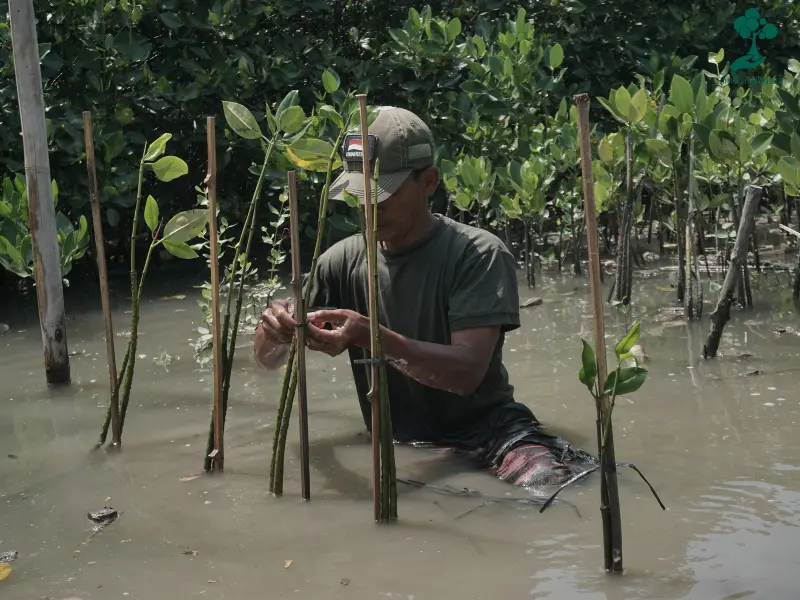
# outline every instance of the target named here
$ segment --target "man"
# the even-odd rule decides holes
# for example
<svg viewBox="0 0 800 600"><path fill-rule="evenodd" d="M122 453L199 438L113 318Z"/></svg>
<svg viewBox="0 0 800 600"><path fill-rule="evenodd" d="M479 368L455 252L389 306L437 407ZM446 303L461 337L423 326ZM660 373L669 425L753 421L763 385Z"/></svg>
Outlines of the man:
<svg viewBox="0 0 800 600"><path fill-rule="evenodd" d="M540 433L538 422L528 407L515 401L502 356L505 333L520 327L517 270L514 258L499 238L489 232L430 212L429 200L439 185L439 171L434 165L434 140L428 127L414 114L401 108L383 107L369 130L370 171L374 173L375 158L379 158L379 178L371 184L377 186L378 296L384 354L393 360L387 374L394 438L400 442L426 442L472 453L490 465L500 477L518 485L559 482L575 474L565 459L593 460L590 456L569 446L564 440ZM363 236L356 234L337 243L320 256L312 284L308 307L337 307L308 313L308 348L335 356L347 350L351 361L368 357L370 342L367 259ZM263 314L255 339L255 359L266 370L282 366L296 328L291 301L273 301ZM331 186L330 197L342 201L346 190L364 202L362 150L360 134L347 135L343 148L344 171ZM365 425L370 429L369 365L351 364Z"/></svg>

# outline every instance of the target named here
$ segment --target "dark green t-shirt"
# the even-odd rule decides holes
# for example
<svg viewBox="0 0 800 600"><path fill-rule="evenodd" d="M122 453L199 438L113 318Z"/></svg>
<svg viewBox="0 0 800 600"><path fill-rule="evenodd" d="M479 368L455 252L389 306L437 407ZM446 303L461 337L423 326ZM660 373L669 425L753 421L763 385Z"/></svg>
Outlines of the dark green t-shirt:
<svg viewBox="0 0 800 600"><path fill-rule="evenodd" d="M515 260L502 241L490 232L457 222L436 213L438 223L427 238L399 252L378 249L378 297L381 325L410 339L440 344L450 344L452 331L468 328L501 325L501 333L485 377L476 392L466 397L420 384L390 366L387 370L388 388L395 440L403 442L474 438L476 431L488 427L492 410L513 401L513 389L502 361L504 333L519 327L519 303ZM308 307L336 307L368 314L367 262L363 236L359 233L338 242L320 256ZM351 364L365 424L370 428L369 365ZM368 351L356 347L349 349L350 361L367 357Z"/></svg>

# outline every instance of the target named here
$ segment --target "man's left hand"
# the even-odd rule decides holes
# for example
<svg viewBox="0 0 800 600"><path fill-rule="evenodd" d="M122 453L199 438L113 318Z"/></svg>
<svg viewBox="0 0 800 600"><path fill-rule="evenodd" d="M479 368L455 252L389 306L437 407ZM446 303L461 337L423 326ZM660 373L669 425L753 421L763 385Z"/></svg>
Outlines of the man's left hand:
<svg viewBox="0 0 800 600"><path fill-rule="evenodd" d="M307 332L306 344L309 349L323 352L331 356L337 356L352 346L367 347L369 343L370 335L369 321L366 317L354 311L345 309L315 311L308 314L309 325ZM334 329L330 330L322 329L326 323L330 323Z"/></svg>

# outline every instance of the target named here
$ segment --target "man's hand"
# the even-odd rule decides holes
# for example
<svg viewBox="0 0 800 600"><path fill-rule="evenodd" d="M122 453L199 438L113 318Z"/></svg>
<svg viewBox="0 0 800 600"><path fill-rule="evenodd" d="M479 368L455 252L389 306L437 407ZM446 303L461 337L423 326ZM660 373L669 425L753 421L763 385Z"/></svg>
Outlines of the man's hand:
<svg viewBox="0 0 800 600"><path fill-rule="evenodd" d="M309 313L306 344L310 349L323 352L331 356L337 356L352 346L369 347L370 334L369 321L366 317L352 310L340 309L333 310L322 310ZM332 326L332 330L322 329L329 322Z"/></svg>
<svg viewBox="0 0 800 600"><path fill-rule="evenodd" d="M266 339L276 344L286 344L291 343L295 330L296 323L292 316L293 308L293 304L291 300L275 300L270 303L266 310L262 313L260 326Z"/></svg>

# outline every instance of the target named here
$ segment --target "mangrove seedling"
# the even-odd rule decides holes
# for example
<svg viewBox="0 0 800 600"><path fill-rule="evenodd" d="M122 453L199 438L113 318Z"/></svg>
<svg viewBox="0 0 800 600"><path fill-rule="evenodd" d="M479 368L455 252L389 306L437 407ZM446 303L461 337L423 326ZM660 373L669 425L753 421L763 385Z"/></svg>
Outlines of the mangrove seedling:
<svg viewBox="0 0 800 600"><path fill-rule="evenodd" d="M626 335L616 344L615 351L617 362L615 369L600 384L598 362L594 347L582 338L581 366L577 377L587 388L595 401L598 416L597 433L600 458L599 465L580 474L564 484L550 497L539 511L543 512L553 501L562 489L599 469L604 484L601 488L601 513L603 517L603 530L605 565L607 571L622 572L622 535L616 475L616 466L630 467L639 474L648 486L663 510L664 506L655 490L638 468L629 463L616 463L613 459L613 443L610 433L612 429L612 412L619 396L632 394L641 388L647 376L647 370L640 365L634 348L637 344L640 336L640 322L636 321Z"/></svg>
<svg viewBox="0 0 800 600"><path fill-rule="evenodd" d="M132 313L130 337L117 380L117 389L121 390L120 427L120 437L124 424L132 387L138 339L138 329L143 285L154 250L161 246L171 255L183 259L198 258L197 252L187 242L203 234L208 220L207 211L200 209L192 209L181 212L171 218L163 228L157 201L152 195L148 195L144 209L144 220L151 233L151 239L140 278L136 266L136 241L145 172L151 170L159 181L170 182L188 173L188 167L183 160L175 156L163 156L166 145L173 135L166 133L145 147L139 167L137 194L131 232L130 255L130 272ZM99 448L105 443L111 419L111 406L109 406L97 446Z"/></svg>
<svg viewBox="0 0 800 600"><path fill-rule="evenodd" d="M286 150L291 160L298 168L308 171L325 173L325 179L320 195L316 240L303 297L304 305L308 305L311 288L309 284L315 276L325 230L328 212L328 191L331 183L333 171L343 165L339 154L341 146L354 118L357 118L359 107L351 91L346 93L338 89L338 75L332 76L332 70L328 69L324 78L325 90L336 106L322 103L317 110L320 131L328 131L335 142L331 143L315 138L298 140ZM276 496L283 495L283 479L285 448L295 392L297 387L298 365L296 358L296 334L290 347L284 372L276 419L270 474L270 491ZM374 108L370 113L370 122L378 117Z"/></svg>

